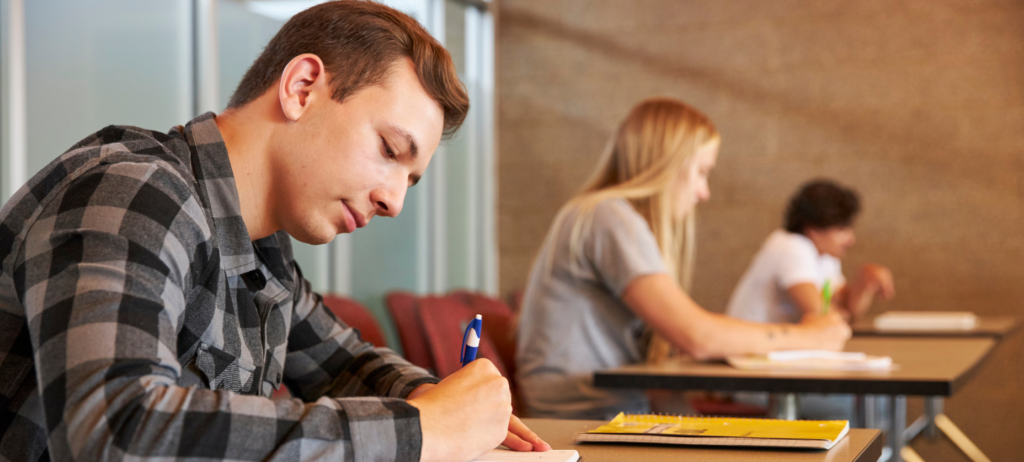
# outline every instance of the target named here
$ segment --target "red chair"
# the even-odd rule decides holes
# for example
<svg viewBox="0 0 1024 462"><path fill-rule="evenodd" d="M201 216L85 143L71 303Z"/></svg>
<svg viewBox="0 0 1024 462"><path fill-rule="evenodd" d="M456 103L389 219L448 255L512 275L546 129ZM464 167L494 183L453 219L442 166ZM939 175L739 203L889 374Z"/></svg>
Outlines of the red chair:
<svg viewBox="0 0 1024 462"><path fill-rule="evenodd" d="M484 314L484 330L476 358L485 358L491 361L503 376L508 377L508 373L487 329L487 324L492 321L487 313L481 313L452 296L429 296L420 299L419 307L423 330L434 365L437 376L443 378L461 369L461 344L466 327L476 314Z"/></svg>
<svg viewBox="0 0 1024 462"><path fill-rule="evenodd" d="M520 312L524 296L524 289L520 287L510 292L507 298L508 306L516 313Z"/></svg>
<svg viewBox="0 0 1024 462"><path fill-rule="evenodd" d="M492 342L504 368L499 368L504 376L508 379L513 398L513 406L514 412L518 413L521 408L519 404L518 387L515 378L516 366L515 362L517 321L515 312L506 304L500 300L478 293L466 291L453 291L449 296L461 301L465 305L470 307L475 314L482 314L484 318L484 337Z"/></svg>
<svg viewBox="0 0 1024 462"><path fill-rule="evenodd" d="M734 401L730 395L722 395L711 392L707 392L700 396L695 396L690 399L690 406L699 414L707 416L722 416L756 418L762 418L766 417L768 413L768 409L763 407Z"/></svg>
<svg viewBox="0 0 1024 462"><path fill-rule="evenodd" d="M322 296L324 305L337 317L346 324L356 329L362 339L376 346L387 346L385 339L377 319L368 310L355 300L337 295L328 294Z"/></svg>
<svg viewBox="0 0 1024 462"><path fill-rule="evenodd" d="M442 379L461 368L461 343L465 329L471 319L478 313L484 316L484 330L477 357L489 359L503 376L509 379L513 395L513 410L519 409L514 380L514 315L504 303L482 295L462 291L443 296L418 296L405 292L392 292L385 297L386 303L395 323L406 359L413 363L430 371Z"/></svg>
<svg viewBox="0 0 1024 462"><path fill-rule="evenodd" d="M385 298L385 302L395 324L405 358L415 365L431 371L435 371L435 366L429 351L429 346L423 332L422 324L420 320L418 297L410 293L396 291L388 294Z"/></svg>

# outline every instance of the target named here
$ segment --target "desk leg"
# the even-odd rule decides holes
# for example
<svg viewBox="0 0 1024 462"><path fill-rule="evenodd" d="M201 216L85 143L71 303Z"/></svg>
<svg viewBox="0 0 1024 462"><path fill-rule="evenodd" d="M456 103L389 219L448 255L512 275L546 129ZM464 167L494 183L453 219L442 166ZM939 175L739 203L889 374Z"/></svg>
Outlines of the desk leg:
<svg viewBox="0 0 1024 462"><path fill-rule="evenodd" d="M855 400L854 405L853 426L857 428L868 428L866 419L867 409L866 396L862 394L859 394L854 397Z"/></svg>
<svg viewBox="0 0 1024 462"><path fill-rule="evenodd" d="M934 441L938 434L938 430L935 421L936 417L944 412L943 408L944 402L943 398L938 396L925 397L924 404L924 409L926 421L927 423L924 432L925 436L930 440Z"/></svg>
<svg viewBox="0 0 1024 462"><path fill-rule="evenodd" d="M901 452L901 456L904 462L924 462L924 459L919 456L910 446L904 446Z"/></svg>
<svg viewBox="0 0 1024 462"><path fill-rule="evenodd" d="M969 438L944 414L938 414L935 419L935 425L969 458L975 462L991 462Z"/></svg>
<svg viewBox="0 0 1024 462"><path fill-rule="evenodd" d="M772 418L782 420L797 420L798 413L797 396L795 393L782 393L780 394L772 393L769 399L769 414Z"/></svg>
<svg viewBox="0 0 1024 462"><path fill-rule="evenodd" d="M797 400L797 395L794 393L787 393L779 396L779 419L788 420L792 421L797 420L798 411Z"/></svg>
<svg viewBox="0 0 1024 462"><path fill-rule="evenodd" d="M865 395L865 424L864 428L878 429L882 429L879 423L879 402L882 398L881 396L873 395Z"/></svg>
<svg viewBox="0 0 1024 462"><path fill-rule="evenodd" d="M891 450L891 462L900 462L903 460L901 451L904 445L904 441L903 437L906 426L906 395L893 395L891 398L890 408L889 431L887 435L887 443Z"/></svg>

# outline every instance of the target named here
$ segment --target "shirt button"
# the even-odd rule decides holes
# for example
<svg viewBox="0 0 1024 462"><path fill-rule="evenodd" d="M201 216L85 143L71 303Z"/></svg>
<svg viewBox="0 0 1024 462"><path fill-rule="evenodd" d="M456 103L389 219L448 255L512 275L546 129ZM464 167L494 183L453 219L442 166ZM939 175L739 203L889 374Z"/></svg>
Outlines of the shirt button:
<svg viewBox="0 0 1024 462"><path fill-rule="evenodd" d="M282 375L280 372L276 374L276 380L279 384L280 383L282 379Z"/></svg>

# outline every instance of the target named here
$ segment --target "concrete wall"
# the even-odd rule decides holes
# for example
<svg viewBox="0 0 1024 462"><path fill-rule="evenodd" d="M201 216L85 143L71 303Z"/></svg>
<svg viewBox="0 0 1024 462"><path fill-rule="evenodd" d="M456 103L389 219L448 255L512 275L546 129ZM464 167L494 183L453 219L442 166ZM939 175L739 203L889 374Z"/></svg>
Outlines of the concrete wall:
<svg viewBox="0 0 1024 462"><path fill-rule="evenodd" d="M499 183L499 241L503 292L523 286L532 259L557 209L583 184L615 124L638 99L662 94L682 99L706 111L722 131L723 142L718 166L711 177L712 201L699 207L697 272L693 297L708 309L722 311L732 289L764 238L780 224L784 203L802 181L826 175L859 189L866 209L857 224L858 242L844 263L848 276L865 261L876 261L892 267L897 283L898 298L875 309L972 310L978 313L1024 315L1024 77L1024 1L998 0L865 1L657 0L501 0L498 25ZM1024 333L1019 332L1002 343L970 384L947 402L947 412L993 460L1014 460L1024 451L1024 371ZM962 460L948 442L914 445L927 460Z"/></svg>

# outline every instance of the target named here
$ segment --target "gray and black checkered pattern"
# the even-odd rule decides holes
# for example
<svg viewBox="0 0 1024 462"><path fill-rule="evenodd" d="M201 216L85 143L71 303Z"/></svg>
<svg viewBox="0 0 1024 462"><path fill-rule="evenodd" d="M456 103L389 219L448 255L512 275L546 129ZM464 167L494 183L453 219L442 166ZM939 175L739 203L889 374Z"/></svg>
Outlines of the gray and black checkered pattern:
<svg viewBox="0 0 1024 462"><path fill-rule="evenodd" d="M384 348L373 348L327 310L294 263L288 237L282 232L252 243L240 214L239 200L225 146L211 112L165 134L126 126L109 126L80 142L32 178L0 211L0 462L53 460L226 459L243 461L324 459L341 461L418 460L421 440L418 410L403 400L416 386L438 380ZM283 383L300 399L273 401L267 397Z"/></svg>

